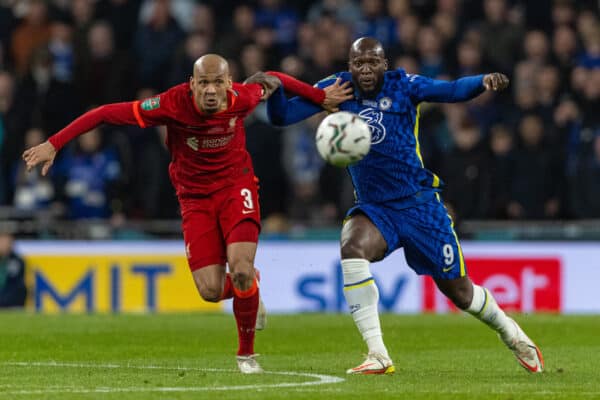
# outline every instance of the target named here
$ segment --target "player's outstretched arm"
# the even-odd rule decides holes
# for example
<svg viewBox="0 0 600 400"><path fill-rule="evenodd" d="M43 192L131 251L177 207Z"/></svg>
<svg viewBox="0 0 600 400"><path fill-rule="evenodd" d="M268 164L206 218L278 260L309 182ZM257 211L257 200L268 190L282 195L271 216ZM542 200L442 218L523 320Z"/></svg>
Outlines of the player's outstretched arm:
<svg viewBox="0 0 600 400"><path fill-rule="evenodd" d="M138 125L138 116L136 116L134 108L137 102L125 102L105 105L91 110L85 113L76 119L60 131L52 136L45 142L24 151L22 157L26 164L27 170L29 171L39 164L43 162L42 174L46 175L53 162L57 152L71 140L78 136L91 130L103 123L108 123L118 125Z"/></svg>
<svg viewBox="0 0 600 400"><path fill-rule="evenodd" d="M498 73L492 73L490 74L464 77L453 81L436 80L417 75L409 75L409 80L411 87L411 95L413 102L418 103L423 101L436 102L445 102L449 103L467 101L479 95L486 90L490 90L499 91L505 89L509 83L509 79L504 74Z"/></svg>
<svg viewBox="0 0 600 400"><path fill-rule="evenodd" d="M290 82L282 78L284 88L297 96L290 99L287 98L281 88L274 92L267 102L269 119L275 125L282 126L291 125L322 111L335 112L339 110L339 105L344 102L353 98L353 89L350 82L342 82L340 78L334 79L328 79L321 82L316 87L310 86L293 78L294 81ZM306 100L308 90L303 91L296 86L296 82L300 82L301 85L308 86L311 90L321 94L321 98L313 98L310 102Z"/></svg>
<svg viewBox="0 0 600 400"><path fill-rule="evenodd" d="M353 91L350 82L342 82L340 78L336 79L326 87L324 86L312 86L293 77L283 73L274 71L268 71L267 74L275 76L280 79L285 89L294 95L299 96L310 101L315 104L319 105L326 110L330 112L338 111L338 106L343 102L353 98Z"/></svg>

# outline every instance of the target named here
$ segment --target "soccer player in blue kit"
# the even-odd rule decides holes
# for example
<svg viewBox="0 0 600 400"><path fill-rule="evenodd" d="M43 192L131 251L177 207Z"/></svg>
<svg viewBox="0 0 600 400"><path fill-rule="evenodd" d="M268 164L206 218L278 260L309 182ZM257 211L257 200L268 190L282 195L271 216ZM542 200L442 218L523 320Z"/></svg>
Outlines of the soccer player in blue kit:
<svg viewBox="0 0 600 400"><path fill-rule="evenodd" d="M341 254L345 297L356 325L368 347L368 355L362 364L348 370L348 374L382 374L393 373L395 369L382 338L378 309L379 292L370 271L369 263L381 260L397 249L403 247L408 265L417 273L432 276L438 288L459 308L469 313L495 330L523 367L530 372L542 372L544 363L540 350L515 322L502 311L488 290L472 283L468 276L461 248L450 217L440 197L443 181L424 167L418 143L419 105L423 102L459 102L474 98L486 90L504 90L508 85L508 77L499 73L466 77L453 81L442 81L405 73L402 69L386 71L388 66L382 45L374 38L362 37L353 42L349 54L349 72L337 73L317 83L320 88L331 86L353 86L355 97L340 104L338 109L358 114L368 123L372 133L372 143L370 151L364 159L348 168L356 192L356 205L349 210L341 234ZM271 122L277 125L289 125L322 111L320 107L297 97L288 100L281 88L268 99L268 109Z"/></svg>

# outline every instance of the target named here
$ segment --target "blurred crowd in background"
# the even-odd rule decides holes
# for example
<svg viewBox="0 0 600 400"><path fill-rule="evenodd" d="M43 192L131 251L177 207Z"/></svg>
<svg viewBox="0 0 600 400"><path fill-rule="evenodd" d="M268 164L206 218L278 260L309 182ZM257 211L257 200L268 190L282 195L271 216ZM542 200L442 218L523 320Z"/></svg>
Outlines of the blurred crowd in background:
<svg viewBox="0 0 600 400"><path fill-rule="evenodd" d="M239 81L260 70L280 70L312 84L336 71L346 70L349 45L357 36L374 36L384 44L390 67L444 80L496 71L509 75L512 85L502 94L487 93L467 103L422 105L419 137L425 165L446 181L443 197L456 219L567 219L600 218L600 25L597 1L555 0L517 1L503 0L339 0L301 1L258 0L253 2L173 0L0 0L0 205L33 218L43 213L66 219L104 218L115 221L177 218L179 210L167 173L169 159L162 129L104 126L82 136L61 152L49 176L43 177L36 171L27 174L19 157L24 149L40 143L85 111L101 104L145 98L189 79L194 60L208 52L217 52L229 60L234 80ZM345 171L325 165L316 152L313 135L323 114L285 129L270 126L263 104L247 121L248 144L261 185L261 203L266 230L280 231L291 223L309 226L338 225L344 212L353 202L352 186Z"/></svg>

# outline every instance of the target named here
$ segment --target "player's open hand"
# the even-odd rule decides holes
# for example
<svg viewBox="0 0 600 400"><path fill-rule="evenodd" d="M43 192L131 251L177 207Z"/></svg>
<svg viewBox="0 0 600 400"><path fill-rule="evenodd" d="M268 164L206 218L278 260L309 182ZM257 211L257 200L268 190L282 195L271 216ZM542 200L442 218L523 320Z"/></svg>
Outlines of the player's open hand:
<svg viewBox="0 0 600 400"><path fill-rule="evenodd" d="M340 84L342 78L337 78L335 82L331 85L324 88L325 94L325 98L321 105L323 108L329 112L335 112L339 111L339 105L345 101L353 99L353 88L348 80L342 84Z"/></svg>
<svg viewBox="0 0 600 400"><path fill-rule="evenodd" d="M484 76L483 81L484 86L486 90L500 91L508 87L509 83L509 78L505 75L501 73L491 73Z"/></svg>
<svg viewBox="0 0 600 400"><path fill-rule="evenodd" d="M42 171L42 175L45 176L53 163L57 152L53 145L47 141L43 143L28 149L23 152L22 157L26 164L27 170L28 172L32 170L37 164L43 163Z"/></svg>

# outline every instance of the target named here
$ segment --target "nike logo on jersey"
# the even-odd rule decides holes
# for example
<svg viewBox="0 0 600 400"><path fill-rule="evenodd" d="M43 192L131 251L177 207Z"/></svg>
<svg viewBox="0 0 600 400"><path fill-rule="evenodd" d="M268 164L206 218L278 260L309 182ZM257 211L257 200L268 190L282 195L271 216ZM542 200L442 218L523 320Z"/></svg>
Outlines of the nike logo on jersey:
<svg viewBox="0 0 600 400"><path fill-rule="evenodd" d="M445 273L446 273L453 269L455 267L453 266L449 266L451 267L444 268L441 270Z"/></svg>
<svg viewBox="0 0 600 400"><path fill-rule="evenodd" d="M242 210L242 213L245 214L249 214L254 212L257 210Z"/></svg>

